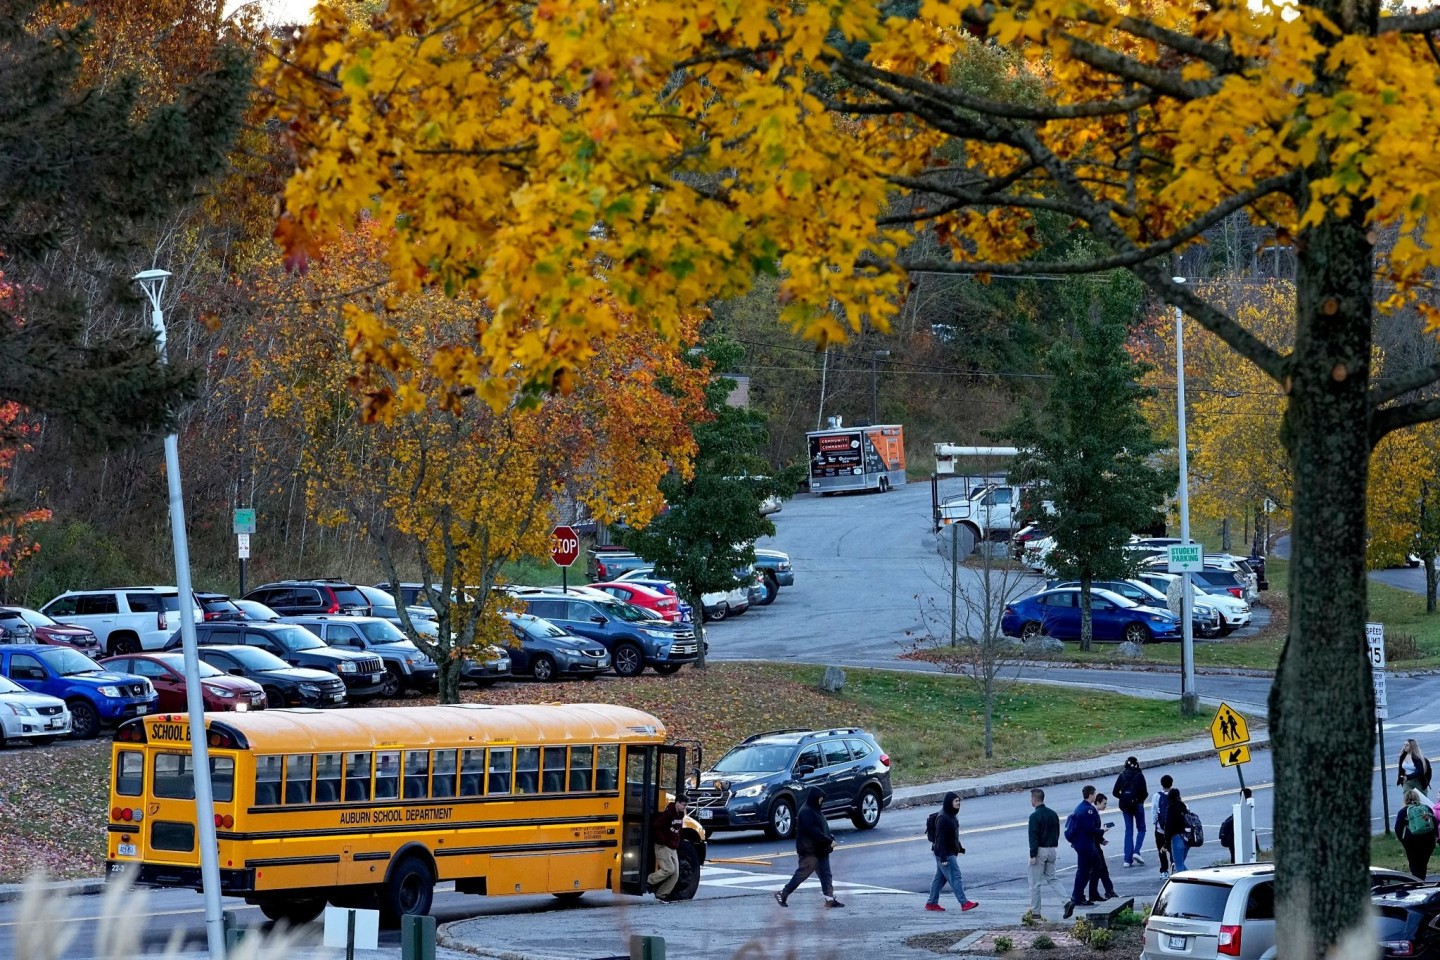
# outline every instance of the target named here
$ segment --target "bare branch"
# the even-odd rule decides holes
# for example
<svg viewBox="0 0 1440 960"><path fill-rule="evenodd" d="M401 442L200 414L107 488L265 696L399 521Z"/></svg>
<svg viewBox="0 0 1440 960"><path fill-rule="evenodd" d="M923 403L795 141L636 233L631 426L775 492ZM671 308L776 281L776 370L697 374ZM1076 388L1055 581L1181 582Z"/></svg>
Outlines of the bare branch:
<svg viewBox="0 0 1440 960"><path fill-rule="evenodd" d="M1370 429L1370 441L1372 448L1389 433L1405 427L1440 419L1440 396L1382 409L1372 413Z"/></svg>
<svg viewBox="0 0 1440 960"><path fill-rule="evenodd" d="M1434 7L1422 13L1394 16L1382 16L1379 20L1378 33L1398 32L1407 34L1426 33L1440 29L1440 7Z"/></svg>
<svg viewBox="0 0 1440 960"><path fill-rule="evenodd" d="M1410 370L1396 377L1379 379L1377 386L1370 391L1370 403L1373 410L1408 393L1440 381L1440 361L1430 365Z"/></svg>

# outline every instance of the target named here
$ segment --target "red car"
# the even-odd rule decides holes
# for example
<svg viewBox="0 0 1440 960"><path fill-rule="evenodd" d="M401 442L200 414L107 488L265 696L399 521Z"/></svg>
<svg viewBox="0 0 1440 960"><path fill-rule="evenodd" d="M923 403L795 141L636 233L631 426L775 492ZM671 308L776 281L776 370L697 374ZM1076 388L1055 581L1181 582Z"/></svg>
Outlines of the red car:
<svg viewBox="0 0 1440 960"><path fill-rule="evenodd" d="M114 671L142 676L150 680L159 696L154 712L169 713L184 713L188 708L183 654L158 652L117 656L101 661L102 665ZM266 696L261 685L251 680L226 674L205 662L199 661L199 670L202 681L202 699L206 712L244 712L264 709L267 705Z"/></svg>
<svg viewBox="0 0 1440 960"><path fill-rule="evenodd" d="M47 644L69 646L93 658L98 658L103 652L96 636L90 628L62 623L37 610L16 606L0 607L4 613L16 615L30 627L33 634L33 642Z"/></svg>
<svg viewBox="0 0 1440 960"><path fill-rule="evenodd" d="M678 622L682 619L678 598L636 583L621 581L612 581L588 584L590 588L603 591L620 600L653 612L661 619L670 622Z"/></svg>

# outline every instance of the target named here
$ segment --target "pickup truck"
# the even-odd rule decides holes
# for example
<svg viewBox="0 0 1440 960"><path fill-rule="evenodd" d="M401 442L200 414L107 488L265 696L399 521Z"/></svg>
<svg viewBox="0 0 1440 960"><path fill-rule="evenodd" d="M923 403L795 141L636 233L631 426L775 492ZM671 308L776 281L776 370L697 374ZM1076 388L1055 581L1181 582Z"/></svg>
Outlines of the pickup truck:
<svg viewBox="0 0 1440 960"><path fill-rule="evenodd" d="M987 540L1008 540L1025 525L1020 521L1027 505L1022 487L993 483L974 488L969 493L946 498L935 508L935 528L937 532L952 524L959 524L968 528L976 542Z"/></svg>

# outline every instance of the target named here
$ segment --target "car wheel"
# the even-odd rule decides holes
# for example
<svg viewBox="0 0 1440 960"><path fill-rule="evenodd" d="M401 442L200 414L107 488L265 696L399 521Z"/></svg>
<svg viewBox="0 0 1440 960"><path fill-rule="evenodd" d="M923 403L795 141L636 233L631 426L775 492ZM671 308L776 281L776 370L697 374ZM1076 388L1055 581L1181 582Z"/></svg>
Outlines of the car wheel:
<svg viewBox="0 0 1440 960"><path fill-rule="evenodd" d="M762 597L759 601L759 605L763 606L767 606L774 602L778 595L779 589L778 581L774 574L766 572L763 576L762 581L764 589L764 593Z"/></svg>
<svg viewBox="0 0 1440 960"><path fill-rule="evenodd" d="M616 647L613 656L613 669L618 676L625 677L633 677L638 675L644 670L644 661L643 654L639 647L629 643L623 643Z"/></svg>
<svg viewBox="0 0 1440 960"><path fill-rule="evenodd" d="M141 651L141 647L138 637L133 634L121 633L110 637L110 656L132 655Z"/></svg>
<svg viewBox="0 0 1440 960"><path fill-rule="evenodd" d="M284 922L292 926L298 926L312 922L320 915L326 904L325 899L289 899L281 901L263 901L258 906L264 916L273 922Z"/></svg>
<svg viewBox="0 0 1440 960"><path fill-rule="evenodd" d="M772 839L782 840L789 839L795 834L795 806L792 800L786 797L781 797L772 804L765 829L766 836Z"/></svg>
<svg viewBox="0 0 1440 960"><path fill-rule="evenodd" d="M1022 641L1029 642L1039 639L1043 634L1042 626L1037 622L1031 621L1026 623L1022 626L1021 633L1021 637Z"/></svg>
<svg viewBox="0 0 1440 960"><path fill-rule="evenodd" d="M707 619L715 622L719 622L724 620L728 617L730 610L728 602L722 601L716 608L713 614L708 614Z"/></svg>
<svg viewBox="0 0 1440 960"><path fill-rule="evenodd" d="M266 686L264 690L267 700L267 708L283 708L286 704L284 696L281 690L272 686Z"/></svg>
<svg viewBox="0 0 1440 960"><path fill-rule="evenodd" d="M1149 642L1152 638L1151 632L1144 624L1138 623L1130 623L1125 628L1123 634L1123 639L1127 642L1143 645Z"/></svg>
<svg viewBox="0 0 1440 960"><path fill-rule="evenodd" d="M537 654L531 661L531 674L536 681L548 682L554 679L557 672L556 663L550 656L543 654Z"/></svg>
<svg viewBox="0 0 1440 960"><path fill-rule="evenodd" d="M93 739L98 735L101 726L98 712L94 705L88 701L80 699L68 701L68 706L71 713L72 723L71 738L84 740Z"/></svg>
<svg viewBox="0 0 1440 960"><path fill-rule="evenodd" d="M383 912L393 922L398 922L399 917L410 915L425 915L429 913L432 905L435 880L434 871L420 857L412 855L407 857L394 867L385 883L382 900Z"/></svg>
<svg viewBox="0 0 1440 960"><path fill-rule="evenodd" d="M387 666L381 689L381 696L390 699L394 699L400 696L404 686L403 678L398 667L392 664Z"/></svg>
<svg viewBox="0 0 1440 960"><path fill-rule="evenodd" d="M873 829L879 822L882 809L881 799L878 791L872 788L866 788L861 794L856 808L851 817L851 821L856 828L862 830Z"/></svg>
<svg viewBox="0 0 1440 960"><path fill-rule="evenodd" d="M665 663L667 664L656 664L653 668L657 674L668 676L678 672L684 664Z"/></svg>
<svg viewBox="0 0 1440 960"><path fill-rule="evenodd" d="M1229 636L1237 628L1233 625L1223 621L1218 631L1218 635L1222 637Z"/></svg>
<svg viewBox="0 0 1440 960"><path fill-rule="evenodd" d="M693 899L698 891L701 869L701 858L692 841L682 839L676 855L679 867L677 882L667 900L672 901L685 901Z"/></svg>

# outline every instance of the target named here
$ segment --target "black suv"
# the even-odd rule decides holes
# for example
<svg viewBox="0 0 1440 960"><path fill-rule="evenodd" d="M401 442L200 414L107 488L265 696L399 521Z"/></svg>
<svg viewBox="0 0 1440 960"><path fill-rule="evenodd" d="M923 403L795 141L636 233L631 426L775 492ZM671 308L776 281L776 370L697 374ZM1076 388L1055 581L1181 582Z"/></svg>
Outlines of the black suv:
<svg viewBox="0 0 1440 960"><path fill-rule="evenodd" d="M892 800L890 760L870 734L856 727L824 730L786 730L754 735L726 753L712 768L702 773L697 788L692 790L690 812L709 830L763 829L771 839L786 839L794 836L797 811L810 787L824 791L823 810L827 819L849 817L858 830L873 829Z"/></svg>
<svg viewBox="0 0 1440 960"><path fill-rule="evenodd" d="M386 686L387 673L382 658L373 654L332 648L304 627L290 624L250 621L216 621L196 624L197 644L202 646L221 645L241 645L257 647L275 655L291 666L315 668L339 677L345 684L348 701L361 701L382 695ZM165 650L179 650L183 641L177 630L165 646Z"/></svg>
<svg viewBox="0 0 1440 960"><path fill-rule="evenodd" d="M339 615L372 616L372 604L354 585L345 580L330 578L305 580L287 580L263 585L244 595L243 599L257 601L285 616L326 614Z"/></svg>
<svg viewBox="0 0 1440 960"><path fill-rule="evenodd" d="M265 691L268 706L272 708L291 707L327 708L346 706L345 683L328 671L293 667L269 652L250 646L218 646L202 645L197 651L199 659L226 674L247 678L260 684Z"/></svg>

